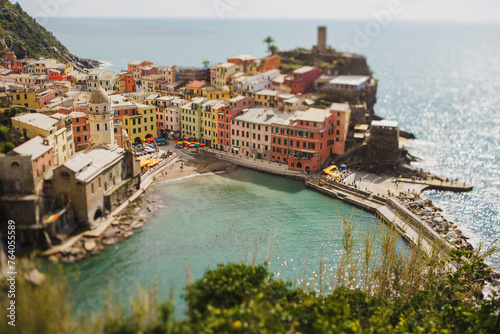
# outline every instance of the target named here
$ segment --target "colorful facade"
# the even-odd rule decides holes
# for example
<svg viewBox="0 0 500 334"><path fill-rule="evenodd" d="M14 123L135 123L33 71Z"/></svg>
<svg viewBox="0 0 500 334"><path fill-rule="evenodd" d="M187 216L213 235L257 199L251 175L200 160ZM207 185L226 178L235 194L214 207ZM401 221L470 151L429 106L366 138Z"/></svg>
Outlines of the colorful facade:
<svg viewBox="0 0 500 334"><path fill-rule="evenodd" d="M254 105L254 99L250 97L238 96L229 100L226 108L223 113L219 113L218 120L218 138L219 144L221 149L225 150L231 146L231 135L232 119L237 116L242 114L244 110L248 109Z"/></svg>
<svg viewBox="0 0 500 334"><path fill-rule="evenodd" d="M322 72L321 69L309 66L305 66L293 71L292 74L285 79L285 84L291 87L291 92L294 94L302 94L310 90L314 85L314 81L321 76Z"/></svg>
<svg viewBox="0 0 500 334"><path fill-rule="evenodd" d="M333 153L334 139L333 140L334 122L334 117L330 109L321 109L311 108L305 111L297 111L293 113L289 122L285 123L273 123L272 132L272 147L271 160L287 164L290 169L306 171L318 171Z"/></svg>

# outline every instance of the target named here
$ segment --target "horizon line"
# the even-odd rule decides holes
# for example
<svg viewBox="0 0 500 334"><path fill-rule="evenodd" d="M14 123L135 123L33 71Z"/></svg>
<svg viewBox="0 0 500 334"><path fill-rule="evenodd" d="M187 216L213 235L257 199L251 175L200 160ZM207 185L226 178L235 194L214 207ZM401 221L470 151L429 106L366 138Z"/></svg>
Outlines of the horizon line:
<svg viewBox="0 0 500 334"><path fill-rule="evenodd" d="M193 16L113 16L59 16L53 17L33 16L34 19L84 19L122 19L131 20L158 19L201 20L226 21L249 20L259 20L263 21L280 20L307 21L321 20L326 21L358 21L365 22L375 20L374 18L324 18L320 17L316 18L285 17L264 17L266 18L258 17L226 17L222 19L217 17L209 16L191 17ZM484 21L480 20L441 19L423 18L411 18L407 19L395 18L390 22L395 22L430 23L455 23L478 24L500 24L500 21L488 20Z"/></svg>

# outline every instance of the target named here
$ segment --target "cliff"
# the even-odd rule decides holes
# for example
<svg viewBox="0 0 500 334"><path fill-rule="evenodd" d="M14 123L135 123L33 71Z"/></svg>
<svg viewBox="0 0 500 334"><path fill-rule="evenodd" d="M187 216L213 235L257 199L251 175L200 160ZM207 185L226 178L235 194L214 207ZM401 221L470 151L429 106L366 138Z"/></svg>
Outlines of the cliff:
<svg viewBox="0 0 500 334"><path fill-rule="evenodd" d="M98 67L100 63L98 61L87 59L74 55L63 45L48 31L33 18L23 11L21 7L18 3L14 4L7 0L0 0L0 52L14 51L18 59L29 58L52 58L64 63L71 62L74 64L75 68L80 70Z"/></svg>

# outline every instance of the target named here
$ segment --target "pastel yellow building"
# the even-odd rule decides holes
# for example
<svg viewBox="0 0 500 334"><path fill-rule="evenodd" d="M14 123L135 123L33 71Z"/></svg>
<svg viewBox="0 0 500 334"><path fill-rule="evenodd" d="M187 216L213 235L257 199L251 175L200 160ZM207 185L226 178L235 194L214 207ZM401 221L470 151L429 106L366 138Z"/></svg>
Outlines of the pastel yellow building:
<svg viewBox="0 0 500 334"><path fill-rule="evenodd" d="M219 112L223 112L226 106L224 102L219 100L210 100L202 104L202 111L201 113L202 117L201 121L202 121L203 138L202 141L208 146L212 148L218 148L218 126Z"/></svg>
<svg viewBox="0 0 500 334"><path fill-rule="evenodd" d="M221 100L226 102L226 101L235 97L237 95L228 89L224 89L222 90L216 90L208 91L207 94L207 99L212 100Z"/></svg>
<svg viewBox="0 0 500 334"><path fill-rule="evenodd" d="M29 113L11 118L13 128L19 131L27 139L35 137L39 135L46 137L54 141L54 163L58 165L63 163L75 153L73 134L71 123L71 119L67 117L57 118L38 113Z"/></svg>
<svg viewBox="0 0 500 334"><path fill-rule="evenodd" d="M27 91L19 91L17 92L12 92L8 93L9 99L12 103L14 105L20 105L25 106L31 109L39 109L40 107L39 102L37 99L37 93L33 91L25 92Z"/></svg>
<svg viewBox="0 0 500 334"><path fill-rule="evenodd" d="M230 77L231 76L238 72L242 72L243 71L243 67L242 66L231 63L223 63L216 66L215 69L216 74L215 79L215 86L220 89L227 85Z"/></svg>
<svg viewBox="0 0 500 334"><path fill-rule="evenodd" d="M137 113L133 115L123 115L122 118L123 124L123 128L127 133L132 142L138 143L144 141L146 138L155 137L157 136L157 106L151 106L139 103L134 103L137 108Z"/></svg>
<svg viewBox="0 0 500 334"><path fill-rule="evenodd" d="M190 100L192 102L180 107L181 117L181 130L182 138L188 138L192 137L200 141L203 135L202 130L202 104L207 100L202 97L197 97Z"/></svg>

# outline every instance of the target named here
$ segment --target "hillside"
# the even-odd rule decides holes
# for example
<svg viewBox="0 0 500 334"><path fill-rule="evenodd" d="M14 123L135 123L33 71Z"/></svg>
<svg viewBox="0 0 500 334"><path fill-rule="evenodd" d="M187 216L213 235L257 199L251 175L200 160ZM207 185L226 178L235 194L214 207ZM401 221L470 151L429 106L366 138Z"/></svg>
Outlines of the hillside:
<svg viewBox="0 0 500 334"><path fill-rule="evenodd" d="M14 4L7 0L0 0L0 52L14 51L18 59L27 58L40 58L40 57L57 59L62 62L72 62L77 69L95 68L99 66L99 62L79 57L70 53L67 48L63 45L48 31L24 11L18 3Z"/></svg>

